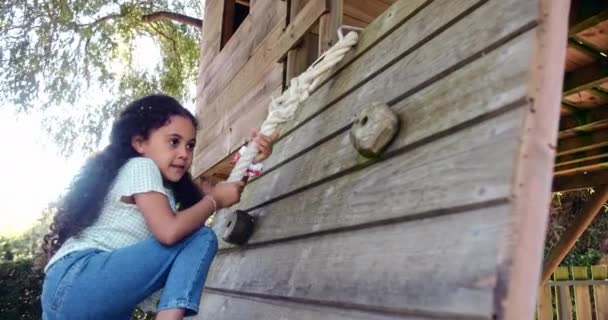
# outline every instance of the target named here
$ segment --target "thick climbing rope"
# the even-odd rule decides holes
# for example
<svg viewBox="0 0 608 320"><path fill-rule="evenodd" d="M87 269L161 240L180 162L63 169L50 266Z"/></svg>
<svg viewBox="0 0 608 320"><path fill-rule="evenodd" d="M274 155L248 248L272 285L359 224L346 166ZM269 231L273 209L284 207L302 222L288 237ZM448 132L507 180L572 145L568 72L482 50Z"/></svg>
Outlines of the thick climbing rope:
<svg viewBox="0 0 608 320"><path fill-rule="evenodd" d="M358 41L358 34L352 31L344 36L338 31L339 39L335 45L330 48L322 55L304 72L291 80L289 88L280 96L271 101L267 117L261 126L260 133L269 136L273 134L279 125L291 119L300 104L309 97L310 93L314 91L325 79L329 71L343 59L345 55ZM257 144L252 142L246 148L240 156L228 179L229 182L240 181L246 174L248 168L252 165L255 158L258 153L258 148Z"/></svg>

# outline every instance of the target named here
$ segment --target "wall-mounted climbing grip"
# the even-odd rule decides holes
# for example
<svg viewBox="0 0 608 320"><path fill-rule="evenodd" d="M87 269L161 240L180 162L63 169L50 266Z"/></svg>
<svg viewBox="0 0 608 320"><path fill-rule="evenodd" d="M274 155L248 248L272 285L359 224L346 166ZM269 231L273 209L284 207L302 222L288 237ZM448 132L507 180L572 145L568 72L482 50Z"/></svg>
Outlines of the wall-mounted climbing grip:
<svg viewBox="0 0 608 320"><path fill-rule="evenodd" d="M240 245L244 244L248 240L252 233L254 228L254 218L246 212L239 210L233 211L235 212L230 212L225 220L224 231L222 236L223 240L229 243Z"/></svg>
<svg viewBox="0 0 608 320"><path fill-rule="evenodd" d="M360 154L366 157L378 157L392 140L399 130L399 118L387 104L375 103L361 110L352 126L350 133L351 141Z"/></svg>

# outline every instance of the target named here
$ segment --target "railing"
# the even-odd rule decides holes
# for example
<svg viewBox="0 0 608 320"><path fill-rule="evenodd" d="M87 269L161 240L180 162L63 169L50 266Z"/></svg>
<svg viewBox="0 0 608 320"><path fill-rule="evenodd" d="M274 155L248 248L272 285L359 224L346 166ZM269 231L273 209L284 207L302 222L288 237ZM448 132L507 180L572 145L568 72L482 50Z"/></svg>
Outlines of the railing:
<svg viewBox="0 0 608 320"><path fill-rule="evenodd" d="M608 266L602 264L601 266L581 267L558 267L549 282L539 288L539 296L537 308L537 320L608 320Z"/></svg>

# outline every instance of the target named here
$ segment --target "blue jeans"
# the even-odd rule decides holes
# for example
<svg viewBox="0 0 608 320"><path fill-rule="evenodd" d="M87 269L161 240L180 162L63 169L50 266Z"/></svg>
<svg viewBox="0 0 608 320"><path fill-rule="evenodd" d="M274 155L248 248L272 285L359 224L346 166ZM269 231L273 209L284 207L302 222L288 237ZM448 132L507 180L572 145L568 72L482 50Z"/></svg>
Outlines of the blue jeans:
<svg viewBox="0 0 608 320"><path fill-rule="evenodd" d="M107 252L96 249L87 249L70 253L56 261L46 272L41 300L44 320L94 319L130 319L135 306L157 290L164 288L158 307L159 311L164 309L183 308L188 316L197 314L203 287L209 269L217 250L217 239L215 233L209 227L203 227L173 246L164 246L154 238L149 238L131 246Z"/></svg>

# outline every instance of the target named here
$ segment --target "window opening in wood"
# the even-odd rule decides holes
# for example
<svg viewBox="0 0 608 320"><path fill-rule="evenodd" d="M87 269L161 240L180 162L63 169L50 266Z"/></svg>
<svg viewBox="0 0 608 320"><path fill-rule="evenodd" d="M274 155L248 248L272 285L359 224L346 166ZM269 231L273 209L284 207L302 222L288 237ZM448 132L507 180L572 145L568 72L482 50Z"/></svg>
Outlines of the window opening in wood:
<svg viewBox="0 0 608 320"><path fill-rule="evenodd" d="M222 35L221 48L225 47L224 46L236 31L245 19L249 14L250 10L250 0L225 0L224 5L224 12L222 30Z"/></svg>

